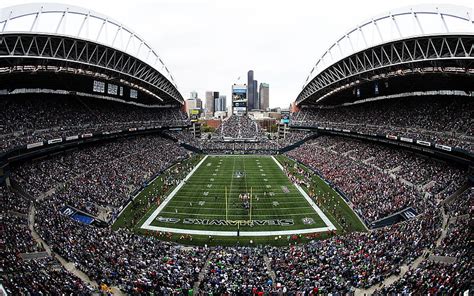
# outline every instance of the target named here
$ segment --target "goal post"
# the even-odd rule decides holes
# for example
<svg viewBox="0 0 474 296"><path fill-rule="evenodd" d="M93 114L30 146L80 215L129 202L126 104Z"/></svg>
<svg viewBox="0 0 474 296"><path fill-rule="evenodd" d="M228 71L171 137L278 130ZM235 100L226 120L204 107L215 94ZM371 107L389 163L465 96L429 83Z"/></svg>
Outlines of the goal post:
<svg viewBox="0 0 474 296"><path fill-rule="evenodd" d="M228 201L227 190L227 186L225 186L225 209L226 221L228 221Z"/></svg>
<svg viewBox="0 0 474 296"><path fill-rule="evenodd" d="M252 191L252 186L251 188L250 195L250 199L249 214L249 220L251 223L252 219L252 198L253 200Z"/></svg>

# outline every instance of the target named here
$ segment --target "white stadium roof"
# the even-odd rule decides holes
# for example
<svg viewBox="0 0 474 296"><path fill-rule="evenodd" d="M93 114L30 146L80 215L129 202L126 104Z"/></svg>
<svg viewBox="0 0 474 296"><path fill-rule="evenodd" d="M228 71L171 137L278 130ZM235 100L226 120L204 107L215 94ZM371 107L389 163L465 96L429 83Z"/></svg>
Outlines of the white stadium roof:
<svg viewBox="0 0 474 296"><path fill-rule="evenodd" d="M105 15L81 7L63 4L51 3L32 3L8 7L0 9L0 33L21 33L25 32L32 33L61 35L89 41L108 46L131 55L141 60L151 66L163 75L177 88L176 84L173 77L155 50L138 35L123 24Z"/></svg>
<svg viewBox="0 0 474 296"><path fill-rule="evenodd" d="M400 8L374 17L359 24L338 39L329 47L317 61L304 83L303 88L315 77L324 70L335 63L355 53L374 46L398 40L422 36L446 34L474 34L474 20L473 9L461 6L449 5L420 5L416 6Z"/></svg>

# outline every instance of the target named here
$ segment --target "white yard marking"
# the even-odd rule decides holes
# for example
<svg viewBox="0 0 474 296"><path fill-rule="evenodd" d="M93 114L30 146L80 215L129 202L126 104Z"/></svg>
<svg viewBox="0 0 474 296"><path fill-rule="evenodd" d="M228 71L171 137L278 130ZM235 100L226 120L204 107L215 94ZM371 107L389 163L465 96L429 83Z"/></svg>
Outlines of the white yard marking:
<svg viewBox="0 0 474 296"><path fill-rule="evenodd" d="M240 231L240 236L251 237L271 236L286 235L293 235L315 233L327 232L333 230L328 227L320 227L316 228L295 230L271 231ZM235 237L237 236L237 231L210 231L202 230L182 229L162 227L150 226L143 226L140 228L157 231L174 233L181 234L201 235L205 235Z"/></svg>
<svg viewBox="0 0 474 296"><path fill-rule="evenodd" d="M300 192L310 205L316 212L321 218L328 228L332 230L336 230L336 228L332 223L322 211L306 193L298 184L294 183L294 185L297 189ZM279 166L282 171L284 171L284 169L282 165L272 156L272 158L277 165Z"/></svg>
<svg viewBox="0 0 474 296"><path fill-rule="evenodd" d="M295 183L294 185L298 190L305 198L310 205L316 212L327 226L328 226L330 230L336 230L336 228L323 212L298 184Z"/></svg>
<svg viewBox="0 0 474 296"><path fill-rule="evenodd" d="M180 182L170 194L159 206L148 218L141 227L142 228L147 229L147 226L152 227L150 225L152 222L169 202L172 199L185 183L194 173L205 161L208 157L207 154L198 164L185 178L185 179Z"/></svg>
<svg viewBox="0 0 474 296"><path fill-rule="evenodd" d="M271 156L271 157L277 165L283 172L284 170L284 169L282 165L276 160L274 156Z"/></svg>
<svg viewBox="0 0 474 296"><path fill-rule="evenodd" d="M205 156L201 161L186 177L171 193L148 218L141 227L143 229L181 234L223 236L237 236L237 231L213 231L201 230L185 229L164 227L152 226L151 224L163 209L180 189L184 184L194 173L207 158L209 156ZM326 225L326 227L294 230L270 231L240 231L240 236L247 237L272 236L285 235L291 235L315 233L328 232L336 229L332 223L301 187L296 184L294 185L307 201L310 205L321 218ZM272 158L282 171L284 170L280 163L272 156ZM269 192L270 197L274 195L274 192Z"/></svg>

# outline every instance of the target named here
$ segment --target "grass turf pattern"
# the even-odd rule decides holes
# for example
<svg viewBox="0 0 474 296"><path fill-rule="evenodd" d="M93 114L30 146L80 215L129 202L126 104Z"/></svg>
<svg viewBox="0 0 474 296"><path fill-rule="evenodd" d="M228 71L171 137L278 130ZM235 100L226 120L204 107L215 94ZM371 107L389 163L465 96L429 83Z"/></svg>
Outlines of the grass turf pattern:
<svg viewBox="0 0 474 296"><path fill-rule="evenodd" d="M209 156L194 173L160 213L158 217L174 219L179 219L178 223L160 222L157 218L152 222L152 226L201 230L208 230L229 231L238 229L236 225L207 225L210 220L219 220L246 221L250 220L250 210L243 207L243 203L239 198L239 194L252 193L251 220L270 221L292 221L293 225L267 225L273 223L264 223L252 226L241 224L240 230L247 231L291 230L322 227L326 226L319 216L282 171L271 157L265 156ZM184 223L185 219L192 222L196 219L208 220L203 225ZM310 220L313 224L305 224L302 220ZM227 191L227 219L226 216L226 189Z"/></svg>

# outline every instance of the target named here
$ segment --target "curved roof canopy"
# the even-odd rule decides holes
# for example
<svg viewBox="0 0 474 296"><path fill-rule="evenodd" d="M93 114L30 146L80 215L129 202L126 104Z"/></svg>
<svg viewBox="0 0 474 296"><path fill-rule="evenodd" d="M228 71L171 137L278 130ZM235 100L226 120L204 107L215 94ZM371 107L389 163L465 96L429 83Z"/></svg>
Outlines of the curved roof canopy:
<svg viewBox="0 0 474 296"><path fill-rule="evenodd" d="M0 34L19 33L29 33L65 36L96 43L112 48L130 55L144 62L153 68L170 81L173 86L177 88L176 82L166 66L155 50L142 38L129 28L123 24L105 15L81 7L69 5L53 3L32 3L8 7L0 9Z"/></svg>
<svg viewBox="0 0 474 296"><path fill-rule="evenodd" d="M379 45L399 40L422 36L460 34L474 34L474 17L472 8L450 5L419 5L417 6L400 8L374 17L359 24L338 39L328 48L318 60L307 77L303 86L303 90L318 74L337 62L357 52Z"/></svg>

